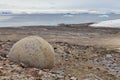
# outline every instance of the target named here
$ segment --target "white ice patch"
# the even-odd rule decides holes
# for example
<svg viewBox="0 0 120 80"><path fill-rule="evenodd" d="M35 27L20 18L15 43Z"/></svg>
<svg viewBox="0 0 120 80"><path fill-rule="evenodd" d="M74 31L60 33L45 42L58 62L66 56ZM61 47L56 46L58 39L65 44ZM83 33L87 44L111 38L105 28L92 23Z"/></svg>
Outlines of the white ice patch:
<svg viewBox="0 0 120 80"><path fill-rule="evenodd" d="M98 17L104 18L108 18L110 16L108 15L99 15Z"/></svg>
<svg viewBox="0 0 120 80"><path fill-rule="evenodd" d="M73 17L75 15L69 14L65 14L64 17Z"/></svg>
<svg viewBox="0 0 120 80"><path fill-rule="evenodd" d="M105 27L116 28L120 28L120 19L115 19L117 20L112 20L104 21L90 25L92 27Z"/></svg>

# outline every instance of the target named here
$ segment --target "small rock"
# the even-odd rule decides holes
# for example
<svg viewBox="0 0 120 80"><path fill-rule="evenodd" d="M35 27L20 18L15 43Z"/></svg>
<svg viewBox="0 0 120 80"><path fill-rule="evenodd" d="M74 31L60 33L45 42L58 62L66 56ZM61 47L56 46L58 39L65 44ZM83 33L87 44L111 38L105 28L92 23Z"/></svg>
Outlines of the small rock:
<svg viewBox="0 0 120 80"><path fill-rule="evenodd" d="M23 68L27 68L28 66L23 63L20 63L19 66Z"/></svg>
<svg viewBox="0 0 120 80"><path fill-rule="evenodd" d="M64 80L64 76L58 75L57 74L57 79Z"/></svg>
<svg viewBox="0 0 120 80"><path fill-rule="evenodd" d="M0 71L0 76L3 76L4 75L3 71Z"/></svg>
<svg viewBox="0 0 120 80"><path fill-rule="evenodd" d="M0 60L6 60L6 58L0 56Z"/></svg>
<svg viewBox="0 0 120 80"><path fill-rule="evenodd" d="M64 75L64 71L60 70L56 70L58 71L51 71L52 74L55 74Z"/></svg>
<svg viewBox="0 0 120 80"><path fill-rule="evenodd" d="M2 65L0 68L1 69L3 69Z"/></svg>
<svg viewBox="0 0 120 80"><path fill-rule="evenodd" d="M103 79L94 74L90 73L91 74L88 74L84 80L103 80Z"/></svg>
<svg viewBox="0 0 120 80"><path fill-rule="evenodd" d="M106 57L109 58L113 56L111 54L107 54Z"/></svg>
<svg viewBox="0 0 120 80"><path fill-rule="evenodd" d="M40 77L43 76L43 73L41 69L38 73L39 78Z"/></svg>
<svg viewBox="0 0 120 80"><path fill-rule="evenodd" d="M2 50L0 50L0 56L4 57L5 59L7 57L7 53L9 52Z"/></svg>
<svg viewBox="0 0 120 80"><path fill-rule="evenodd" d="M70 78L70 80L77 80L77 78L73 76L73 77Z"/></svg>
<svg viewBox="0 0 120 80"><path fill-rule="evenodd" d="M65 61L68 61L70 59L65 59Z"/></svg>

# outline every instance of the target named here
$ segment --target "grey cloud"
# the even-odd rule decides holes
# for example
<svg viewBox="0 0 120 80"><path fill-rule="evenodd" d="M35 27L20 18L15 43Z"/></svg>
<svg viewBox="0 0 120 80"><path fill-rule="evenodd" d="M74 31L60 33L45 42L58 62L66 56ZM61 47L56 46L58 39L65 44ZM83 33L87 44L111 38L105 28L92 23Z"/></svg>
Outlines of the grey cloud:
<svg viewBox="0 0 120 80"><path fill-rule="evenodd" d="M109 10L112 9L110 10L116 9L116 10L120 9L120 0L0 0L0 6L1 6L0 8L8 8L23 9L95 9L100 10L98 9L102 10L100 9Z"/></svg>

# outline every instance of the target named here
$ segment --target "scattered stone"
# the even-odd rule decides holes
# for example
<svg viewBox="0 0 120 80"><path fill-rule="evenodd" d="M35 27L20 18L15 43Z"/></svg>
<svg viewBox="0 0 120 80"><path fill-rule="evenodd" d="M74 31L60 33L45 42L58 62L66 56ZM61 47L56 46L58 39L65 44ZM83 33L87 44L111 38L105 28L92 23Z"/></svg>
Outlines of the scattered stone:
<svg viewBox="0 0 120 80"><path fill-rule="evenodd" d="M0 75L0 80L37 80L75 80L101 80L110 80L108 79L115 80L119 80L120 76L120 67L119 63L120 59L120 55L117 51L117 53L109 51L105 51L105 49L91 47L88 46L88 47L81 45L74 45L67 43L62 42L59 44L57 44L50 42L55 48L55 52L57 53L56 57L57 57L55 61L56 61L55 66L52 70L50 69L28 68L30 67L24 64L26 63L22 63L16 64L16 63L9 60L8 59L7 57L1 56L0 57ZM13 43L7 43L7 45L3 48L1 49L0 47L0 50L6 51L7 47L11 46L10 49L12 46L12 44L16 42L15 40ZM86 52L90 50L90 54ZM91 72L91 74L87 74L90 72ZM70 53L66 52L69 51L70 51ZM4 44L6 44L5 42ZM61 44L63 45L60 45ZM7 52L8 54L8 51ZM94 56L95 55L97 56ZM65 61L66 60L68 61Z"/></svg>
<svg viewBox="0 0 120 80"><path fill-rule="evenodd" d="M91 74L88 74L84 80L103 80L103 79L99 77L94 74L90 73Z"/></svg>

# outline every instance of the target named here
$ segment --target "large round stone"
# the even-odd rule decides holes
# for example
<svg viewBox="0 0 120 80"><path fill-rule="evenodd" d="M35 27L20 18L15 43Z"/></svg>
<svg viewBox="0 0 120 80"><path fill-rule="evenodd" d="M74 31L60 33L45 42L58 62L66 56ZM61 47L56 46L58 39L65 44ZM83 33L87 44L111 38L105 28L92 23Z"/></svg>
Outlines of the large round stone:
<svg viewBox="0 0 120 80"><path fill-rule="evenodd" d="M54 64L54 60L55 56L54 54L54 50L50 44L46 41L40 37L34 36L29 36L31 37L27 37L19 41L13 45L12 49L11 49L9 54L8 56L10 60L18 63L24 63L24 64L32 67L43 68L41 69L46 68L52 68Z"/></svg>

